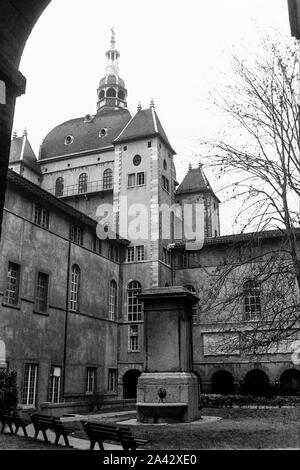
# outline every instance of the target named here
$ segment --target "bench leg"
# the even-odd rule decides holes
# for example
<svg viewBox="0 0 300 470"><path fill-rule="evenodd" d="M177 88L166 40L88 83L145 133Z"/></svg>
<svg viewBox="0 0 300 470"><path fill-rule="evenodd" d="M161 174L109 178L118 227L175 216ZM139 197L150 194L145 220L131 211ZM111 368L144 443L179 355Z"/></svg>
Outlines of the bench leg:
<svg viewBox="0 0 300 470"><path fill-rule="evenodd" d="M55 443L53 444L57 445L58 445L58 444L60 437L61 434L57 433L56 434Z"/></svg>
<svg viewBox="0 0 300 470"><path fill-rule="evenodd" d="M15 432L13 433L17 434L20 427L20 425L15 425Z"/></svg>
<svg viewBox="0 0 300 470"><path fill-rule="evenodd" d="M97 441L98 443L100 451L101 450L105 450L103 444L103 442L99 440Z"/></svg>
<svg viewBox="0 0 300 470"><path fill-rule="evenodd" d="M42 430L42 432L45 442L47 442L48 444L49 441L45 430Z"/></svg>
<svg viewBox="0 0 300 470"><path fill-rule="evenodd" d="M40 430L39 429L35 429L35 430L34 438L32 439L36 440Z"/></svg>
<svg viewBox="0 0 300 470"><path fill-rule="evenodd" d="M1 433L4 433L5 423L5 421L3 421L2 424Z"/></svg>
<svg viewBox="0 0 300 470"><path fill-rule="evenodd" d="M65 434L63 434L64 442L65 440L65 445L68 447L70 447L69 440L68 441L68 436Z"/></svg>
<svg viewBox="0 0 300 470"><path fill-rule="evenodd" d="M24 436L28 437L27 431L26 428L25 424L24 426L23 424L22 428L24 435Z"/></svg>
<svg viewBox="0 0 300 470"><path fill-rule="evenodd" d="M88 450L93 450L96 442L90 439L90 449Z"/></svg>

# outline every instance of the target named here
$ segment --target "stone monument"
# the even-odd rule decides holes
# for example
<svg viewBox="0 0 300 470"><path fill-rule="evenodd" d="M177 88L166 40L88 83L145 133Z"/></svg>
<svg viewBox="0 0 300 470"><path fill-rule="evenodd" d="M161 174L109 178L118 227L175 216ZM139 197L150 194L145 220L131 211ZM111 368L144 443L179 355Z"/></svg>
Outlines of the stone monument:
<svg viewBox="0 0 300 470"><path fill-rule="evenodd" d="M146 361L145 372L139 377L137 391L137 422L154 423L190 422L200 418L197 377L193 373L192 314L192 307L200 299L185 288L174 286L175 287L155 288L146 289L137 297L144 302L145 340Z"/></svg>

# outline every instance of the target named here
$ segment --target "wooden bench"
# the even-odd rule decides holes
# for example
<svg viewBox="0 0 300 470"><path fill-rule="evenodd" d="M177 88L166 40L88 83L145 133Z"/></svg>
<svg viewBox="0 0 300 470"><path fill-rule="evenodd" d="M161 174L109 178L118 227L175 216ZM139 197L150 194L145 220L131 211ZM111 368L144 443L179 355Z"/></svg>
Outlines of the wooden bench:
<svg viewBox="0 0 300 470"><path fill-rule="evenodd" d="M61 436L63 436L66 446L70 447L69 441L67 436L75 431L76 431L77 427L66 424L61 421L60 418L39 414L32 414L31 419L34 426L35 430L34 440L36 440L39 433L41 431L46 442L50 442L47 435L47 431L50 430L54 432L56 437L55 438L55 445L58 445L59 440Z"/></svg>
<svg viewBox="0 0 300 470"><path fill-rule="evenodd" d="M6 425L8 426L11 432L17 434L20 427L22 429L25 436L27 436L27 435L26 427L31 423L30 419L22 417L17 410L0 409L0 420L2 424L1 434L2 433L3 433ZM15 431L13 431L13 426L12 428L13 423L15 426Z"/></svg>
<svg viewBox="0 0 300 470"><path fill-rule="evenodd" d="M96 443L98 443L100 450L105 450L103 446L103 441L116 441L120 442L124 450L135 450L139 446L146 445L150 440L139 439L135 438L132 433L129 429L113 425L105 424L99 422L87 421L81 421L82 426L89 438L90 442L90 450L94 449Z"/></svg>

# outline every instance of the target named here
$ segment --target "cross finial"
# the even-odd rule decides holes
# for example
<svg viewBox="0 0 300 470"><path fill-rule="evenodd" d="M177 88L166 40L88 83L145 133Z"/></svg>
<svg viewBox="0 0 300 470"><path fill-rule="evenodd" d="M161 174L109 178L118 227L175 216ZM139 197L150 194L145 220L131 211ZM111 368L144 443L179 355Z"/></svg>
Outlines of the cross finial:
<svg viewBox="0 0 300 470"><path fill-rule="evenodd" d="M23 134L24 137L27 137L28 135L27 128L25 128Z"/></svg>
<svg viewBox="0 0 300 470"><path fill-rule="evenodd" d="M13 139L17 138L17 133L15 130L13 134Z"/></svg>
<svg viewBox="0 0 300 470"><path fill-rule="evenodd" d="M115 39L115 34L114 27L112 27L111 30L111 49L114 49L115 47L116 40Z"/></svg>
<svg viewBox="0 0 300 470"><path fill-rule="evenodd" d="M203 166L203 162L202 164L201 159L199 159L198 166L198 167L200 170Z"/></svg>
<svg viewBox="0 0 300 470"><path fill-rule="evenodd" d="M192 170L192 166L190 161L189 166L188 168L190 172Z"/></svg>
<svg viewBox="0 0 300 470"><path fill-rule="evenodd" d="M150 105L150 107L154 108L155 106L153 98L151 98Z"/></svg>
<svg viewBox="0 0 300 470"><path fill-rule="evenodd" d="M141 101L138 102L137 111L141 111L142 109Z"/></svg>

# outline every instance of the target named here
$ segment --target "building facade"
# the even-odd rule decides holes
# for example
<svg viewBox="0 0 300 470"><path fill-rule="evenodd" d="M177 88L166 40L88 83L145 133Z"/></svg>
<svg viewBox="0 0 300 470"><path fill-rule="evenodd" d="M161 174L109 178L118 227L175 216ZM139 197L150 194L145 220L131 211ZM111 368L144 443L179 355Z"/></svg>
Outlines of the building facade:
<svg viewBox="0 0 300 470"><path fill-rule="evenodd" d="M26 407L55 405L63 401L96 404L106 400L134 398L138 376L143 370L145 357L143 307L136 295L148 287L182 285L201 294L212 271L224 263L228 249L235 252L248 245L252 235L245 238L238 236L222 237L220 232L219 201L205 175L202 166L189 169L182 183L178 186L174 161L175 152L163 128L152 101L148 110L139 106L132 116L127 107L127 91L124 80L119 76L118 53L113 32L107 55L106 75L98 83L96 113L62 123L49 132L41 144L37 160L26 134L12 138L0 253L0 294L1 298L0 367L17 370L21 404ZM253 357L239 351L221 351L214 348L216 338L224 337L224 325L228 325L228 318L216 319L213 308L204 314L200 304L194 314L194 368L204 392L232 393L241 391L243 383L258 384L254 392L263 394L266 382L292 388L296 392L300 390L299 365L292 363L290 346L286 345L277 351ZM271 232L260 236L266 246L280 247L280 236ZM250 318L243 318L244 303L237 322L243 330ZM197 226L195 214L199 208L201 227Z"/></svg>

